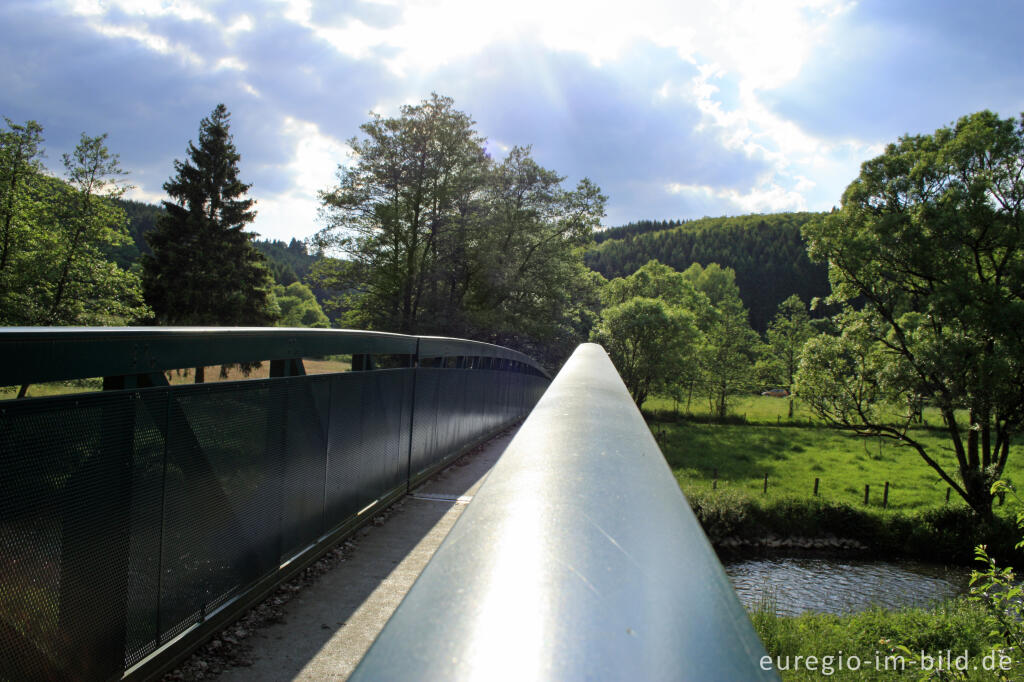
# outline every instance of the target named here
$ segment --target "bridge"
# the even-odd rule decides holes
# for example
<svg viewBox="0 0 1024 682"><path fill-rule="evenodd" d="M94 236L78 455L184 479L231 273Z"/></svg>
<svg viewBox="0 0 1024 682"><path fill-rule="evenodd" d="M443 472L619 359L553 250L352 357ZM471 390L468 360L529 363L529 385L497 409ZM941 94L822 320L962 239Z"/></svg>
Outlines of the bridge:
<svg viewBox="0 0 1024 682"><path fill-rule="evenodd" d="M183 328L0 328L0 387L89 378L98 391L0 402L0 680L154 678L435 472L484 440L528 415L520 431L355 671L356 680L481 678L556 679L778 679L761 667L763 648L655 442L602 348L582 345L554 380L532 359L511 349L465 340L340 330ZM268 378L169 386L167 371L256 361L268 363ZM307 375L310 358L351 356L351 370Z"/></svg>

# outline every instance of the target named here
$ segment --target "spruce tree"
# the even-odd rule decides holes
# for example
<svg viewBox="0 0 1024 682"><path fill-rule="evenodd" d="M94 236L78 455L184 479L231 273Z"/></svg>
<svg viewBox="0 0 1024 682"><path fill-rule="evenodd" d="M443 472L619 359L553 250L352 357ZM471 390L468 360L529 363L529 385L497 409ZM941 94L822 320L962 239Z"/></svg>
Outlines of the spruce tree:
<svg viewBox="0 0 1024 682"><path fill-rule="evenodd" d="M162 186L172 200L162 202L167 212L159 219L156 229L145 236L154 254L143 258L143 283L146 300L153 309L158 323L176 325L271 326L278 315L270 294L273 284L263 258L253 245L256 234L243 229L255 219L254 200L245 196L250 186L240 181L237 164L240 158L230 135L229 114L224 104L218 104L209 117L201 120L198 146L190 141L187 162L174 161L175 175Z"/></svg>

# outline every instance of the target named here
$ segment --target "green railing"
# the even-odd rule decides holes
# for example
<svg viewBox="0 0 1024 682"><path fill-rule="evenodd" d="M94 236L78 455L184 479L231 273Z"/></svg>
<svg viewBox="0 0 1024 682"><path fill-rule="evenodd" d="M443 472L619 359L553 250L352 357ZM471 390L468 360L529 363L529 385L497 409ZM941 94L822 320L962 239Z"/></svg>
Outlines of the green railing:
<svg viewBox="0 0 1024 682"><path fill-rule="evenodd" d="M558 374L351 677L352 682L384 680L680 680L715 681L778 680L758 636L648 428L607 355L599 345L581 345Z"/></svg>
<svg viewBox="0 0 1024 682"><path fill-rule="evenodd" d="M527 356L505 348L463 340L335 330L180 328L0 328L0 386L20 386L68 379L101 378L104 391L0 401L0 679L109 679L157 672L400 495L411 485L483 438L527 414L550 382L546 372ZM269 379L169 386L166 370L269 361ZM302 358L351 354L354 371L306 376Z"/></svg>

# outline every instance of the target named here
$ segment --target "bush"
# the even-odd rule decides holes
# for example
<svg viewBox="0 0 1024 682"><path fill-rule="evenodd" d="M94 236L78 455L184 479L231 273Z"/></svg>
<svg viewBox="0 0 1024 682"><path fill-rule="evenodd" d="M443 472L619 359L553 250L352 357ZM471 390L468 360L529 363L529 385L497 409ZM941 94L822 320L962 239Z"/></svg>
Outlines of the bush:
<svg viewBox="0 0 1024 682"><path fill-rule="evenodd" d="M940 508L911 513L890 512L885 514L847 504L813 499L782 498L762 502L741 493L725 489L691 491L688 497L691 507L710 540L716 544L729 537L755 541L771 536L836 537L855 540L867 546L872 555L968 565L974 562L974 546L985 544L1005 562L1024 566L1024 553L1015 548L1017 532L1012 521L998 518L983 521L968 508Z"/></svg>

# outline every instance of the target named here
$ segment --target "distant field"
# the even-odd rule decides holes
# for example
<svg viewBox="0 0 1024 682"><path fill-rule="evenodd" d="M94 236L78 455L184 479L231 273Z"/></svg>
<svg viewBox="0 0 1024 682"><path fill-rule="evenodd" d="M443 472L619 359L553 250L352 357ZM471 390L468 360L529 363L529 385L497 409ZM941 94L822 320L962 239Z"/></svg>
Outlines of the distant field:
<svg viewBox="0 0 1024 682"><path fill-rule="evenodd" d="M41 397L97 391L102 390L102 378L97 378L52 382L30 385L26 397ZM263 362L261 367L251 370L247 376L239 367L230 367L226 377L221 377L221 369L219 365L205 367L204 379L205 383L251 379L264 379L269 377L270 362ZM307 374L317 374L343 372L351 370L351 357L346 354L324 358L304 359L303 365ZM164 373L171 385L194 384L195 376L194 368L179 370L171 370ZM20 387L16 386L0 387L0 400L16 398Z"/></svg>
<svg viewBox="0 0 1024 682"><path fill-rule="evenodd" d="M818 418L797 398L794 403L794 415L791 420L788 416L788 399L757 395L735 397L730 401L729 412L731 416L741 417L753 423L777 424L819 422ZM676 411L702 417L710 417L711 411L706 398L694 396L687 411L686 401L678 403L669 398L657 397L647 400L643 406L645 411ZM928 407L923 410L924 425L938 426L942 424L941 416L935 408Z"/></svg>
<svg viewBox="0 0 1024 682"><path fill-rule="evenodd" d="M884 483L890 482L888 509L909 511L944 505L947 486L914 450L885 439L859 437L820 426L786 427L786 400L753 395L738 402L735 412L753 424L719 424L698 422L652 423L666 458L684 492L711 490L717 469L718 489L729 490L767 502L784 497L811 498L815 478L820 479L819 495L823 500L863 505L865 485L870 485L870 507L881 511ZM912 434L926 444L934 458L954 471L955 458L943 433L936 429L918 429ZM1018 443L1012 446L1005 477L1024 485L1024 448ZM670 399L646 402L645 409L672 409ZM811 419L809 414L798 410L797 417L805 423ZM951 497L950 505L964 506L955 493ZM765 473L769 480L768 495L762 493ZM927 421L939 424L935 414Z"/></svg>

